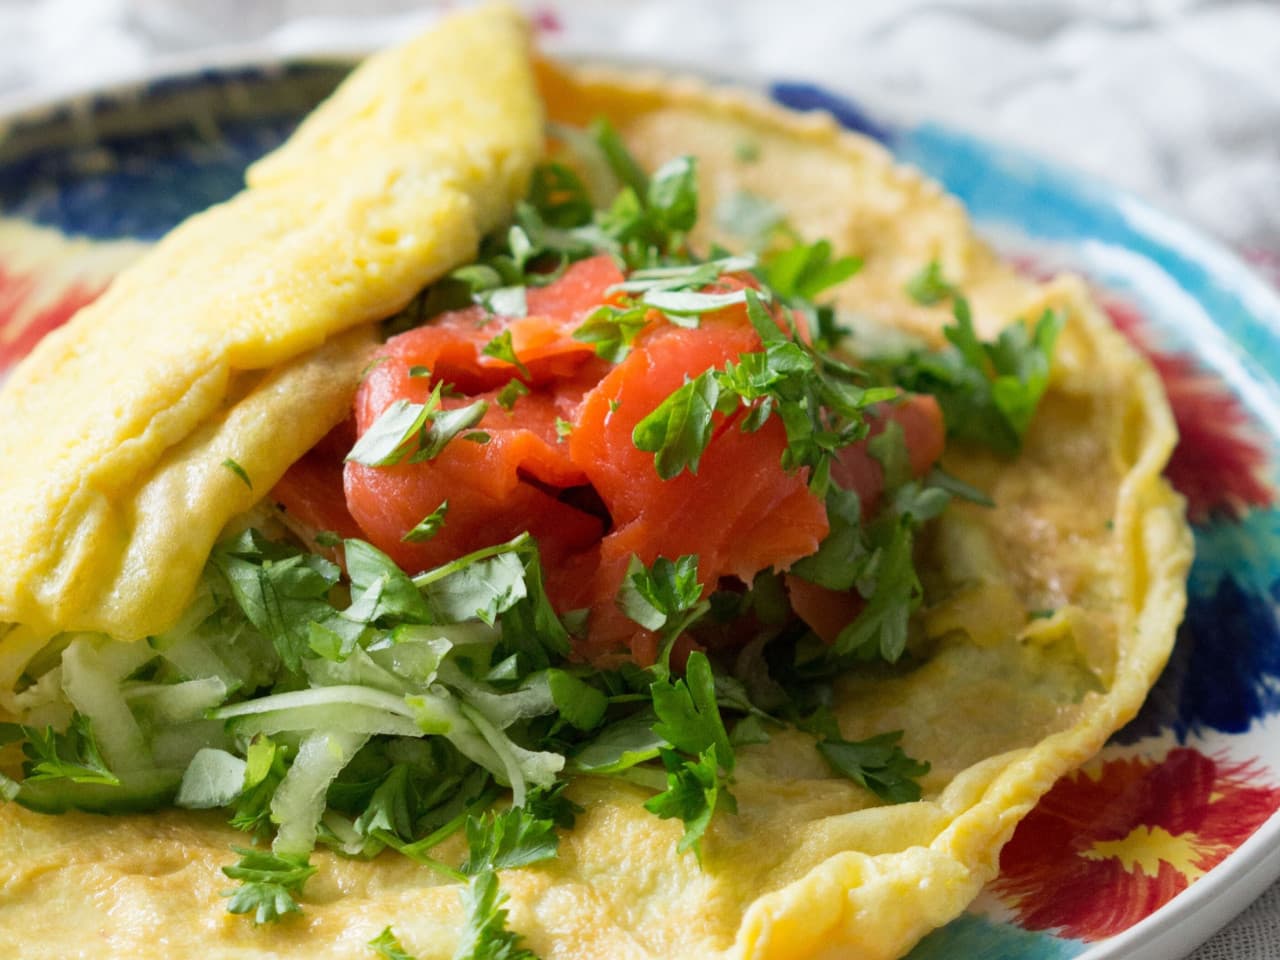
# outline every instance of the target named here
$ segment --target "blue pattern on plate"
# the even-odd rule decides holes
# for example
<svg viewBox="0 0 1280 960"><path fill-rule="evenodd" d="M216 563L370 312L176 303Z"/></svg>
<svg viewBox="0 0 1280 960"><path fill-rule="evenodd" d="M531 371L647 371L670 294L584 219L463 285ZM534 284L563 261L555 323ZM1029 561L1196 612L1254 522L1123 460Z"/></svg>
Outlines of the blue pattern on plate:
<svg viewBox="0 0 1280 960"><path fill-rule="evenodd" d="M1277 616L1277 603L1280 599L1280 509L1249 510L1241 520L1221 519L1195 527L1196 555L1189 581L1187 612L1170 662L1136 718L1112 738L1117 743L1133 743L1171 727L1181 743L1212 730L1235 734L1247 731L1253 721L1280 709L1280 620Z"/></svg>
<svg viewBox="0 0 1280 960"><path fill-rule="evenodd" d="M934 931L923 939L904 960L1012 960L1069 960L1082 954L1090 945L1077 940L1056 938L1049 934L1025 930L1009 924L999 923L974 914L964 914L946 926Z"/></svg>
<svg viewBox="0 0 1280 960"><path fill-rule="evenodd" d="M171 128L103 141L89 147L53 147L4 168L0 184L0 212L59 229L64 233L102 239L158 239L188 216L234 194L241 187L246 166L279 144L298 123L295 117L270 120L252 120L221 124L216 139L211 141L196 127Z"/></svg>
<svg viewBox="0 0 1280 960"><path fill-rule="evenodd" d="M775 101L794 110L806 112L816 110L827 110L844 127L871 137L885 144L892 145L894 129L875 120L853 100L833 93L812 83L783 81L770 84L769 94Z"/></svg>

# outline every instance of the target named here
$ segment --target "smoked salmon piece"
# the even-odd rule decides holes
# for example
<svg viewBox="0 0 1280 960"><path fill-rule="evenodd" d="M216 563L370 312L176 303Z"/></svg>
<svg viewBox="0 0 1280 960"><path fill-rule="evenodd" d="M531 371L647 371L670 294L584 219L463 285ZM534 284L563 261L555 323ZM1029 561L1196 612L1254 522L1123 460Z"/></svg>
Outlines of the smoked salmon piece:
<svg viewBox="0 0 1280 960"><path fill-rule="evenodd" d="M711 435L697 469L663 480L650 453L637 449L634 428L687 381L764 348L741 304L704 314L694 329L665 322L656 310L620 363L608 363L572 335L601 304L621 305L626 295L610 289L625 279L610 256L599 256L573 264L554 283L525 291L526 317L495 316L479 306L452 311L386 342L357 393L353 431L325 443L299 462L276 489L276 496L297 519L348 535L353 528L412 574L528 531L540 542L548 593L559 610L589 609L588 627L578 653L595 662L628 655L645 664L656 656L660 639L623 615L615 600L633 555L649 566L660 556L697 555L699 579L709 590L726 577L748 583L762 569L780 570L815 552L829 530L825 504L808 488L808 469L783 469L787 435L778 415L751 433L740 429L747 410L713 414ZM353 443L397 400L424 404L438 385L446 385L441 403L446 410L484 400L489 406L478 423L429 461L376 467L340 461ZM902 425L916 474L925 472L940 455L943 439L942 416L932 398L911 397L882 407L872 431L892 420ZM828 640L857 612L861 599L788 579L795 611ZM831 477L872 506L884 485L881 467L860 443L842 451ZM423 543L404 542L405 534L447 500L444 527ZM718 292L756 285L751 277L729 276L714 285ZM483 352L498 337L503 348Z"/></svg>

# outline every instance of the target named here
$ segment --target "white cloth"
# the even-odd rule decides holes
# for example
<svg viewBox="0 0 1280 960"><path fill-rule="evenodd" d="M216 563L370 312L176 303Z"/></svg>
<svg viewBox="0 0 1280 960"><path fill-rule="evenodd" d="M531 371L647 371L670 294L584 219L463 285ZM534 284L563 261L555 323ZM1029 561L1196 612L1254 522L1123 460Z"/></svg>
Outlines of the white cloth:
<svg viewBox="0 0 1280 960"><path fill-rule="evenodd" d="M995 139L1012 142L1122 185L1206 228L1247 254L1280 263L1280 3L1215 0L777 0L661 0L615 3L563 1L530 5L554 50L659 61L700 71L819 80L892 117L939 119ZM132 77L191 53L199 58L246 46L274 52L363 50L412 32L434 14L421 0L362 0L358 5L340 0L208 0L199 4L157 0L0 0L0 97L58 93ZM1280 889L1277 885L1193 956L1191 960L1273 960L1280 955Z"/></svg>

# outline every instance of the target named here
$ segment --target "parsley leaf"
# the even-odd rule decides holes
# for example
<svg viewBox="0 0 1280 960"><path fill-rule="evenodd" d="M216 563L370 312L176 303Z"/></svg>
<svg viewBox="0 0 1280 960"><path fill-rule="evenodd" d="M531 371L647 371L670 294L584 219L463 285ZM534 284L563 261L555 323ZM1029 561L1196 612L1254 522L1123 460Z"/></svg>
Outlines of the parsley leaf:
<svg viewBox="0 0 1280 960"><path fill-rule="evenodd" d="M832 247L828 240L819 240L811 244L799 244L767 257L762 270L765 281L783 299L812 300L826 289L851 277L860 270L863 262L853 257L832 258Z"/></svg>
<svg viewBox="0 0 1280 960"><path fill-rule="evenodd" d="M368 946L372 947L379 955L387 960L417 960L414 956L406 952L403 946L393 932L391 927L387 926L378 936L368 942Z"/></svg>
<svg viewBox="0 0 1280 960"><path fill-rule="evenodd" d="M719 763L716 746L712 745L699 753L696 760L686 760L677 752L664 749L659 753L667 772L667 789L646 801L644 807L662 819L679 818L684 822L685 831L677 845L678 852L685 853L692 849L701 863L701 840L710 824L718 802L731 810L736 810L736 802L721 782L718 773Z"/></svg>
<svg viewBox="0 0 1280 960"><path fill-rule="evenodd" d="M1017 453L1038 405L1048 386L1053 350L1066 318L1060 311L1046 310L1033 326L1017 321L1004 328L993 341L981 341L977 336L968 302L938 275L921 282L917 294L952 298L954 322L943 331L952 348L941 352L914 351L901 358L875 361L887 377L910 391L935 395L941 407L950 436L984 444L1006 457Z"/></svg>
<svg viewBox="0 0 1280 960"><path fill-rule="evenodd" d="M930 306L956 295L956 290L944 276L939 261L932 260L908 281L905 289L909 296L917 303L923 306Z"/></svg>
<svg viewBox="0 0 1280 960"><path fill-rule="evenodd" d="M595 687L571 673L560 669L550 669L546 674L550 693L560 715L577 730L588 731L600 726L608 706L608 697Z"/></svg>
<svg viewBox="0 0 1280 960"><path fill-rule="evenodd" d="M719 384L713 373L708 371L691 380L687 380L638 423L633 430L632 439L635 446L642 451L654 453L655 467L661 479L668 480L685 470L696 474L702 455L711 437L712 417L720 397Z"/></svg>
<svg viewBox="0 0 1280 960"><path fill-rule="evenodd" d="M418 543L427 541L434 537L443 527L447 516L448 506L447 498L434 510L426 516L401 538L402 542L413 543ZM512 381L513 384L520 381Z"/></svg>
<svg viewBox="0 0 1280 960"><path fill-rule="evenodd" d="M241 848L233 848L242 858L236 865L221 869L228 877L241 882L239 887L223 891L222 895L231 898L227 909L234 914L253 913L255 922L261 924L276 921L287 913L302 912L295 898L300 895L307 879L317 871L309 864L307 855L278 855L270 852Z"/></svg>
<svg viewBox="0 0 1280 960"><path fill-rule="evenodd" d="M677 749L687 754L698 756L711 747L716 747L718 764L727 771L733 770L735 758L718 706L712 669L705 653L695 651L689 655L684 678L656 680L649 688L658 722L653 725L653 731Z"/></svg>
<svg viewBox="0 0 1280 960"><path fill-rule="evenodd" d="M646 204L655 230L666 233L684 233L692 229L697 220L698 208L697 165L693 156L680 156L666 162L652 174L646 193Z"/></svg>
<svg viewBox="0 0 1280 960"><path fill-rule="evenodd" d="M390 557L367 542L348 538L344 543L344 554L351 586L352 603L342 616L348 620L361 623L372 623L385 620L423 622L429 621L431 611L420 590Z"/></svg>
<svg viewBox="0 0 1280 960"><path fill-rule="evenodd" d="M522 563L523 593L502 614L502 638L497 650L498 657L515 656L520 673L544 669L566 657L570 651L569 634L557 614L546 592L539 553L530 538Z"/></svg>
<svg viewBox="0 0 1280 960"><path fill-rule="evenodd" d="M484 416L488 408L487 401L477 400L467 405L450 409L440 408L443 384L438 383L425 403L416 403L403 399L393 400L359 438L345 460L372 467L396 465L407 458L412 464L436 458L455 437L475 426Z"/></svg>
<svg viewBox="0 0 1280 960"><path fill-rule="evenodd" d="M538 960L535 954L519 944L523 937L506 928L508 912L501 907L507 898L500 891L496 872L485 870L475 875L461 892L466 918L461 937L452 960Z"/></svg>
<svg viewBox="0 0 1280 960"><path fill-rule="evenodd" d="M533 544L532 538L524 533L511 541L478 550L414 577L411 582L422 592L431 612L429 623L458 623L475 618L493 626L497 617L509 610L528 594L525 581L526 563L524 556Z"/></svg>
<svg viewBox="0 0 1280 960"><path fill-rule="evenodd" d="M513 365L524 376L529 376L529 370L519 358L514 349L511 329L504 329L501 333L492 338L482 349L482 354L502 360Z"/></svg>
<svg viewBox="0 0 1280 960"><path fill-rule="evenodd" d="M633 555L618 595L618 605L629 618L650 630L659 630L682 614L694 608L701 599L702 586L698 581L698 559L696 555L684 555L673 561L665 557L658 557L650 568L645 568L637 556Z"/></svg>
<svg viewBox="0 0 1280 960"><path fill-rule="evenodd" d="M593 344L597 355L613 363L621 362L629 354L636 338L647 323L648 308L641 303L623 307L605 303L593 311L573 332L573 338L582 342Z"/></svg>
<svg viewBox="0 0 1280 960"><path fill-rule="evenodd" d="M310 649L310 623L325 621L335 615L327 596L340 577L340 568L325 558L270 541L253 529L214 547L210 560L211 567L219 573L243 614L274 645L288 669L299 670L302 658Z"/></svg>
<svg viewBox="0 0 1280 960"><path fill-rule="evenodd" d="M248 489L252 490L253 486L252 482L246 470L238 462L231 458L227 458L222 461L222 465L233 473L245 484Z"/></svg>
<svg viewBox="0 0 1280 960"><path fill-rule="evenodd" d="M905 651L910 613L920 604L922 589L913 562L913 525L910 519L891 515L874 527L872 550L860 578L870 584L859 584L859 591L867 600L867 604L855 619L841 631L831 648L836 656L860 655L878 655L888 662L896 662Z"/></svg>
<svg viewBox="0 0 1280 960"><path fill-rule="evenodd" d="M520 380L513 378L498 392L496 399L500 406L508 412L512 411L519 398L530 393L529 387Z"/></svg>
<svg viewBox="0 0 1280 960"><path fill-rule="evenodd" d="M72 782L118 786L121 781L108 767L100 752L89 718L76 712L65 733L55 732L50 725L42 729L25 726L20 728L26 739L23 745L25 779L33 781L65 779Z"/></svg>
<svg viewBox="0 0 1280 960"><path fill-rule="evenodd" d="M903 732L898 730L859 741L826 738L819 741L817 747L834 771L848 777L889 803L915 802L921 798L921 789L914 779L928 773L931 768L929 763L916 760L908 756L899 745Z"/></svg>
<svg viewBox="0 0 1280 960"><path fill-rule="evenodd" d="M246 766L244 786L234 808L231 824L235 828L251 832L264 839L271 829L270 803L276 789L285 776L287 771L282 749L266 736L259 734L253 737L246 750Z"/></svg>
<svg viewBox="0 0 1280 960"><path fill-rule="evenodd" d="M461 872L469 876L488 871L520 867L556 857L559 841L554 820L540 818L528 809L521 807L512 807L504 811L469 817L466 824L466 837L469 850L468 858L461 866Z"/></svg>
<svg viewBox="0 0 1280 960"><path fill-rule="evenodd" d="M354 823L355 829L365 837L380 836L379 832L387 833L406 843L414 839L416 814L418 807L417 798L411 775L411 769L407 764L397 763L389 769L370 797L366 806Z"/></svg>

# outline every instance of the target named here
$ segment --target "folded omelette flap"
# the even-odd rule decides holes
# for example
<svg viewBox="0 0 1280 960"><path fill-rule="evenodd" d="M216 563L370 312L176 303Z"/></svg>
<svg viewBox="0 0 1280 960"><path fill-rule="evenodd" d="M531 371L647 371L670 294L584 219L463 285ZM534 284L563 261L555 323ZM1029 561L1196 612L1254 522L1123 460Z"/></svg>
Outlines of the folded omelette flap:
<svg viewBox="0 0 1280 960"><path fill-rule="evenodd" d="M0 393L0 558L0 620L54 630L95 629L127 639L165 628L189 595L211 544L228 519L268 491L285 469L344 415L360 366L317 351L342 331L374 323L401 308L423 285L474 256L481 236L509 215L541 150L541 110L529 68L525 28L510 10L488 8L451 19L419 40L368 60L299 130L298 137L253 169L245 192L181 225L118 279L104 296L40 344ZM246 373L296 365L303 391L247 394L270 409L240 416L235 401L247 388ZM221 462L229 457L248 470L255 497Z"/></svg>

